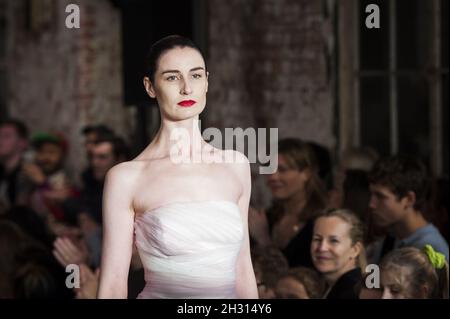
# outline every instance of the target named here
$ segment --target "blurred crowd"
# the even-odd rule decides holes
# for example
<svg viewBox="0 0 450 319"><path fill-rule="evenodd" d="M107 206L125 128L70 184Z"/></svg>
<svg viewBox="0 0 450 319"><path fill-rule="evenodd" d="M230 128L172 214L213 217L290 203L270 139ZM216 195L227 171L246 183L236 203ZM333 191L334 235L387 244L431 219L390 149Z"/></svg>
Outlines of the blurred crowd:
<svg viewBox="0 0 450 319"><path fill-rule="evenodd" d="M318 298L341 299L376 298L448 298L448 178L434 178L419 159L402 155L380 157L370 148L353 149L342 155L339 164L333 161L329 150L318 144L293 138L279 140L278 170L266 178L272 198L270 207L249 207L249 218L252 258L260 298ZM71 298L90 299L96 297L100 268L102 237L102 200L104 179L109 169L120 162L130 160L129 148L121 137L105 125L86 126L80 133L84 138L86 164L77 184L66 170L65 163L70 145L60 132L40 132L31 136L27 127L20 120L10 119L0 122L0 257L0 298ZM145 285L143 268L137 250L133 249L128 282L129 299L135 298ZM67 265L78 265L80 285L68 285Z"/></svg>

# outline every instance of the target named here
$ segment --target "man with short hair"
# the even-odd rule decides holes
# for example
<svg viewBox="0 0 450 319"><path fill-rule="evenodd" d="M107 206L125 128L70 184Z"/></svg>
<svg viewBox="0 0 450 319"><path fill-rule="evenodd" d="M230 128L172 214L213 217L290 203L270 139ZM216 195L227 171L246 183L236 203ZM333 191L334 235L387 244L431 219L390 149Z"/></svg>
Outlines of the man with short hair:
<svg viewBox="0 0 450 319"><path fill-rule="evenodd" d="M429 184L426 168L420 161L414 158L402 156L393 156L380 159L374 166L369 175L370 188L371 196L369 206L372 211L374 223L378 226L387 230L389 235L374 244L367 250L371 252L369 258L371 262L378 263L385 254L393 249L408 246L412 246L421 249L427 244L431 245L435 250L444 254L448 262L449 251L448 244L435 226L427 221L425 217Z"/></svg>
<svg viewBox="0 0 450 319"><path fill-rule="evenodd" d="M64 168L64 164L68 148L68 144L64 136L60 133L55 132L49 133L45 132L41 132L34 135L31 140L33 148L35 151L34 163L28 163L24 166L24 170L35 185L35 189L33 193L30 205L43 218L62 222L66 222L69 217L66 213L67 207L65 207L66 203L73 198L77 197L78 193L70 181Z"/></svg>
<svg viewBox="0 0 450 319"><path fill-rule="evenodd" d="M17 204L27 204L33 187L23 170L24 156L28 146L28 129L24 123L16 119L8 119L0 122L0 206L8 207Z"/></svg>

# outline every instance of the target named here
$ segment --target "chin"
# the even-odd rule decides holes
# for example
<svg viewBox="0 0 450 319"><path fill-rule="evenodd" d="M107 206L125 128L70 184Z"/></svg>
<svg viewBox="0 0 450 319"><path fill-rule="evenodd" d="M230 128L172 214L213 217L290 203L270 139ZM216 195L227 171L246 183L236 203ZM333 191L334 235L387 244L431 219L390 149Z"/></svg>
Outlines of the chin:
<svg viewBox="0 0 450 319"><path fill-rule="evenodd" d="M277 200L283 200L287 198L288 197L286 193L279 189L275 189L277 190L271 190L272 197Z"/></svg>

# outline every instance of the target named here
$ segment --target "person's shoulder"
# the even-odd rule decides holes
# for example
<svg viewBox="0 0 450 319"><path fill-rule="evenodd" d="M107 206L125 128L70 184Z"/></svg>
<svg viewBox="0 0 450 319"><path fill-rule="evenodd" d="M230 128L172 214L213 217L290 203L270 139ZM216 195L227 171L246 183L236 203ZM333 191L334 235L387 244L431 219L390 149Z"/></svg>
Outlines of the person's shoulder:
<svg viewBox="0 0 450 319"><path fill-rule="evenodd" d="M431 223L430 223L425 226L417 230L415 236L417 240L425 240L434 239L440 241L446 242L444 238L441 234L439 230Z"/></svg>
<svg viewBox="0 0 450 319"><path fill-rule="evenodd" d="M108 171L107 176L106 176L108 180L114 180L119 179L124 182L130 181L137 177L140 172L141 172L143 165L143 164L136 161L126 161L115 165Z"/></svg>
<svg viewBox="0 0 450 319"><path fill-rule="evenodd" d="M250 174L250 163L246 155L238 151L232 150L224 150L223 157L225 159L225 163L229 168L231 170L240 178L244 179L248 177Z"/></svg>
<svg viewBox="0 0 450 319"><path fill-rule="evenodd" d="M437 228L433 224L429 224L418 231L418 235L413 239L415 239L411 244L418 248L423 248L427 244L431 245L435 250L445 254L447 259L449 254L449 248L448 244Z"/></svg>
<svg viewBox="0 0 450 319"><path fill-rule="evenodd" d="M249 164L249 160L246 155L241 152L234 150L223 150L223 154L226 163L236 164L236 166L244 167L248 167L250 163Z"/></svg>

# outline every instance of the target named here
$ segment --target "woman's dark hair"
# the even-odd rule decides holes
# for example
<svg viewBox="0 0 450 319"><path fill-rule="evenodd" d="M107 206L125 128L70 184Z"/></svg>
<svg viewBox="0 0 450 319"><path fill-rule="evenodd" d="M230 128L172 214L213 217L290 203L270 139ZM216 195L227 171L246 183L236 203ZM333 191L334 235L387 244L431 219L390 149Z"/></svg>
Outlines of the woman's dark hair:
<svg viewBox="0 0 450 319"><path fill-rule="evenodd" d="M306 183L306 204L302 213L299 217L299 221L304 222L312 218L318 213L324 209L326 204L325 188L318 174L319 168L315 153L309 144L298 138L285 138L278 141L278 153L283 156L290 167L299 171L309 169L311 173L310 179ZM272 225L279 221L283 215L282 204L280 200L274 200L270 208L269 221Z"/></svg>
<svg viewBox="0 0 450 319"><path fill-rule="evenodd" d="M206 62L204 57L201 51L197 45L193 41L188 38L178 35L170 35L159 40L152 45L148 54L146 58L146 66L145 75L149 78L152 83L154 83L155 73L157 69L160 57L167 51L177 47L181 48L188 47L196 50L200 53L202 57L205 62L205 72L206 70Z"/></svg>

